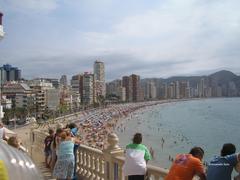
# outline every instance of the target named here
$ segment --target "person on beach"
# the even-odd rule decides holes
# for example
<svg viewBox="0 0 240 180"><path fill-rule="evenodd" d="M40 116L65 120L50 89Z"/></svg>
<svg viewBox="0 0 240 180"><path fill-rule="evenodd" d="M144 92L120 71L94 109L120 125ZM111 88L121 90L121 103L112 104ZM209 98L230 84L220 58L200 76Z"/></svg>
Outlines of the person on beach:
<svg viewBox="0 0 240 180"><path fill-rule="evenodd" d="M145 175L147 170L146 165L148 161L152 159L151 155L149 151L145 145L141 144L142 142L142 134L140 133L136 133L133 138L133 143L127 145L126 147L125 158L126 156L125 162L123 167L123 171L125 176L128 176L128 180L144 180Z"/></svg>
<svg viewBox="0 0 240 180"><path fill-rule="evenodd" d="M236 148L234 144L228 143L226 144L224 144L221 150L221 154L220 156L216 156L208 163L207 174L207 179L210 180L214 180L218 179L225 180L231 180L231 176L233 169L240 161L240 154L236 154Z"/></svg>
<svg viewBox="0 0 240 180"><path fill-rule="evenodd" d="M51 146L54 136L54 131L53 129L49 129L49 135L45 138L44 142L44 146L45 160L45 164L47 168L50 168L52 157L52 153Z"/></svg>
<svg viewBox="0 0 240 180"><path fill-rule="evenodd" d="M74 163L75 165L74 159L74 155L73 150L75 141L74 138L71 137L71 131L68 129L65 130L65 131L61 133L61 142L59 146L58 156L57 161L54 168L53 172L53 176L57 178L57 180L64 179L65 179L69 180L73 178L74 174Z"/></svg>
<svg viewBox="0 0 240 180"><path fill-rule="evenodd" d="M204 171L204 167L201 161L203 161L202 160L204 153L203 149L200 147L195 147L190 150L189 154L181 154L177 155L170 169L168 174L165 178L165 180L192 180L194 176L198 176L200 179L201 180L206 180L206 176Z"/></svg>

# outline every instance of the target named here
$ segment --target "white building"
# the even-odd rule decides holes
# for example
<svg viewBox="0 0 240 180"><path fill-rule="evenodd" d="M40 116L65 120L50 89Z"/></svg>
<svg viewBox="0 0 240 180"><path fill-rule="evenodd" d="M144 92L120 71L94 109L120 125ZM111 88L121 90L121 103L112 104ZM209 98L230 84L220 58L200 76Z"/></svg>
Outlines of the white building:
<svg viewBox="0 0 240 180"><path fill-rule="evenodd" d="M35 108L36 104L36 95L34 93L30 93L26 94L20 93L21 94L16 94L15 102L16 106L17 107L28 108L30 107Z"/></svg>
<svg viewBox="0 0 240 180"><path fill-rule="evenodd" d="M155 83L152 81L146 83L145 93L145 97L148 99L156 99L157 95L157 91Z"/></svg>

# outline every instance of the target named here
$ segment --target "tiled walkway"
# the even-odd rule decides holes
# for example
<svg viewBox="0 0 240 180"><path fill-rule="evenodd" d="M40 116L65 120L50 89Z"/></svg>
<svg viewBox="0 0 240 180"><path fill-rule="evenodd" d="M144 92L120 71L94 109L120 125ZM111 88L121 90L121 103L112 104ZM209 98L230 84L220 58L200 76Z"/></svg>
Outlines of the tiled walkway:
<svg viewBox="0 0 240 180"><path fill-rule="evenodd" d="M56 179L52 178L50 169L48 167L47 169L44 162L41 162L37 164L38 169L39 168L43 175L45 180L54 180Z"/></svg>

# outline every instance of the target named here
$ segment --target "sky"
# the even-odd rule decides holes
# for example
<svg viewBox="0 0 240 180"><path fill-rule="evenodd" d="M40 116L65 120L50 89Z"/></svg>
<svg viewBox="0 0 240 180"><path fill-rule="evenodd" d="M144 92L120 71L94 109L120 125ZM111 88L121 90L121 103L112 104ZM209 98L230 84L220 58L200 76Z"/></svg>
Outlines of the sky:
<svg viewBox="0 0 240 180"><path fill-rule="evenodd" d="M220 70L229 70L240 75L240 0L234 0L6 0L0 0L0 9L4 14L4 25L5 37L0 43L0 66L7 63L22 70L22 77L27 78L46 77L59 78L63 74L67 74L69 79L73 75L80 73L93 71L93 64L95 60L102 60L105 64L106 77L108 81L135 73L141 76L141 78L160 77L164 78L181 75L185 76L192 75L207 75Z"/></svg>

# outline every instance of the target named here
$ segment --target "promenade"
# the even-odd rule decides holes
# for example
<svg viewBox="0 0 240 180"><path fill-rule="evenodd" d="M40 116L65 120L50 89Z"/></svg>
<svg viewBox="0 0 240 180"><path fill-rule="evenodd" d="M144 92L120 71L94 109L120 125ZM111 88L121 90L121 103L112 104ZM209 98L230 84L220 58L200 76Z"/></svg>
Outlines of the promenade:
<svg viewBox="0 0 240 180"><path fill-rule="evenodd" d="M55 129L60 126L66 126L69 122L74 122L78 125L80 137L82 142L77 154L78 158L77 165L77 170L79 177L83 177L83 179L98 179L105 180L124 179L122 172L122 167L124 163L124 150L119 145L119 140L116 134L113 133L113 128L125 118L133 112L142 108L156 105L160 103L165 103L162 101L160 102L150 102L113 105L105 108L97 109L93 109L68 115L59 118L40 125L35 123L32 123L24 127L14 130L22 140L22 144L28 149L28 152L31 157L44 174L46 179L52 179L49 169L44 168L43 164L44 160L43 147L44 138L47 136L47 132L49 128ZM148 171L150 176L156 180L162 179L167 174L168 170L159 167L148 165Z"/></svg>

